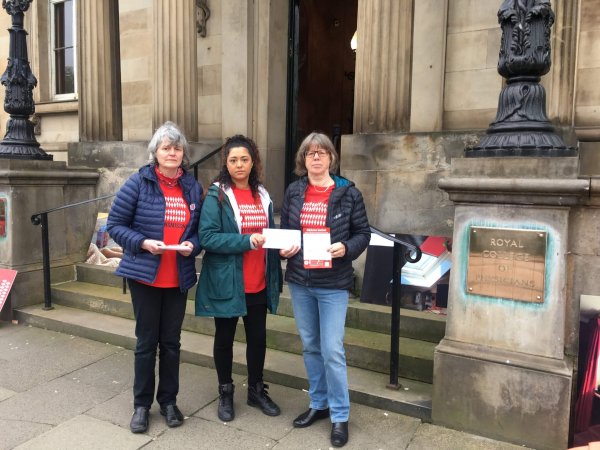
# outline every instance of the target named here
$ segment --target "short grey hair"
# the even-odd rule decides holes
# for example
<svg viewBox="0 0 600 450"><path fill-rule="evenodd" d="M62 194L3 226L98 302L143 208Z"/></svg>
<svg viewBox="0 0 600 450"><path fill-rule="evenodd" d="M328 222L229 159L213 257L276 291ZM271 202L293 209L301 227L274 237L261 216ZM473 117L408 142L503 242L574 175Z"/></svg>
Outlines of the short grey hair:
<svg viewBox="0 0 600 450"><path fill-rule="evenodd" d="M313 132L306 136L300 145L295 157L295 168L294 173L299 176L303 176L307 175L307 171L305 162L307 153L311 146L315 145L319 148L326 150L329 153L330 161L329 173L336 173L339 165L339 157L332 142L327 135L317 132Z"/></svg>
<svg viewBox="0 0 600 450"><path fill-rule="evenodd" d="M157 165L156 152L162 141L166 139L169 144L179 146L183 148L183 156L182 167L185 171L189 167L190 161L189 155L190 151L188 141L183 133L176 124L170 121L167 121L158 128L152 137L148 145L149 161Z"/></svg>

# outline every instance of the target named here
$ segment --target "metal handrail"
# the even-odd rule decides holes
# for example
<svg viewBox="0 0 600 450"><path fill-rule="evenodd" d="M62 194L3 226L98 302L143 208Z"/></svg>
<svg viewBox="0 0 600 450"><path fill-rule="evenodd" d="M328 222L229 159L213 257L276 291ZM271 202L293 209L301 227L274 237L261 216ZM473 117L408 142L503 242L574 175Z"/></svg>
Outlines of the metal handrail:
<svg viewBox="0 0 600 450"><path fill-rule="evenodd" d="M406 242L380 230L370 225L371 232L376 234L384 238L407 248L410 249L405 255L407 262L414 263L418 262L421 259L422 253L421 249L413 244ZM412 256L412 252L415 252L415 256Z"/></svg>
<svg viewBox="0 0 600 450"><path fill-rule="evenodd" d="M205 161L209 159L220 152L222 148L222 146L219 147L213 150L195 162L190 164L189 168L194 170L194 176L197 181L198 177L198 166Z"/></svg>
<svg viewBox="0 0 600 450"><path fill-rule="evenodd" d="M391 235L371 226L371 232L376 234L394 243L393 252L393 266L392 270L393 274L392 283L392 306L391 329L390 358L390 381L387 387L391 389L399 389L403 386L398 382L399 374L399 335L401 292L401 271L406 262L415 263L421 259L422 253L419 247L401 240L396 237ZM403 246L406 251L400 251Z"/></svg>
<svg viewBox="0 0 600 450"><path fill-rule="evenodd" d="M53 309L51 302L50 275L49 235L48 228L48 214L57 211L113 197L117 194L115 194L99 197L61 206L43 211L35 213L31 216L31 221L34 226L41 225L42 241L43 263L44 293L44 310L49 310Z"/></svg>

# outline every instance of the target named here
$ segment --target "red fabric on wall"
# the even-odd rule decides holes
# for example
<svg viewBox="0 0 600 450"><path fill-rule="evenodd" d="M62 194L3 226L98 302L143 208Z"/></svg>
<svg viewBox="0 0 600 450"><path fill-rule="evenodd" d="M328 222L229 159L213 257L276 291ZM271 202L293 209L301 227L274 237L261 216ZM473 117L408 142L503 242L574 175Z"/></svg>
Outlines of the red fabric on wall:
<svg viewBox="0 0 600 450"><path fill-rule="evenodd" d="M585 369L583 384L576 405L575 432L582 432L588 429L591 421L593 401L597 384L597 373L598 359L600 352L600 318L595 318L595 326L592 330L592 335L589 343L587 359Z"/></svg>

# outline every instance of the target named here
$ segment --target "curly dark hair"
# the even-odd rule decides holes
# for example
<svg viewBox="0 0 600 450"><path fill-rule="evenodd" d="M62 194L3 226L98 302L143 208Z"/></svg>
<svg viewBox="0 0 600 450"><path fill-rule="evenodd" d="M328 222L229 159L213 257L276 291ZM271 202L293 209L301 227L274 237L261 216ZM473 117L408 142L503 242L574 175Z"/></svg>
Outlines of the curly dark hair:
<svg viewBox="0 0 600 450"><path fill-rule="evenodd" d="M236 135L226 138L225 142L221 148L221 169L214 181L225 187L231 187L233 183L231 176L227 168L227 159L231 149L237 147L243 147L247 149L250 155L253 165L250 172L248 181L253 197L258 199L258 189L262 182L262 165L258 149L254 141L243 135Z"/></svg>

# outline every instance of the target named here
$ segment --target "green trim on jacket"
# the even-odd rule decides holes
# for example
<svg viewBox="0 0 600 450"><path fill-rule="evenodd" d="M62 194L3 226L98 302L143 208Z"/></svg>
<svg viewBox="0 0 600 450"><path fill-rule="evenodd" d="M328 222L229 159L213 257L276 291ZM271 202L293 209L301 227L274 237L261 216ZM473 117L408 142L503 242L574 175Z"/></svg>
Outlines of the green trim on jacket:
<svg viewBox="0 0 600 450"><path fill-rule="evenodd" d="M238 317L247 315L243 273L243 253L251 250L250 235L241 235L232 205L228 195L232 195L229 189L223 190L214 184L209 187L203 206L200 218L199 233L200 245L204 250L203 263L195 299L195 314L199 316L220 317ZM267 307L273 314L277 310L282 283L281 265L278 250L267 249L266 274ZM266 190L260 188L261 199L268 212L269 227L275 228L272 203Z"/></svg>

